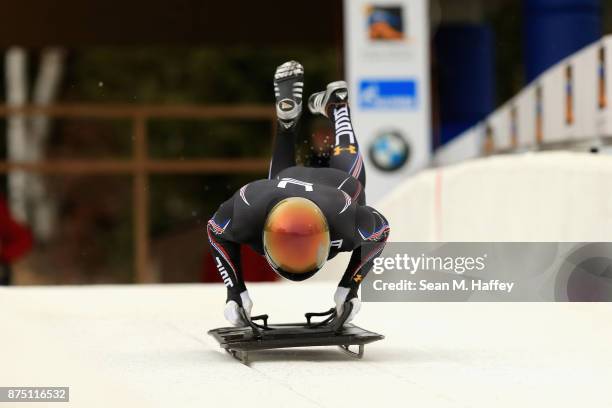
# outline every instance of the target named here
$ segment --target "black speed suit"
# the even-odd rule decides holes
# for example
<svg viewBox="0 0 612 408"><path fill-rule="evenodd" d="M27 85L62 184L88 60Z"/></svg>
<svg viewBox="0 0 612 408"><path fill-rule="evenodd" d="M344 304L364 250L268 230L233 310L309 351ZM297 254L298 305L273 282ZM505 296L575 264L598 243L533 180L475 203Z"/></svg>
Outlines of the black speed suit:
<svg viewBox="0 0 612 408"><path fill-rule="evenodd" d="M312 201L321 209L327 220L330 232L331 246L328 260L342 252L353 252L339 286L351 289L349 298L355 297L360 283L372 266L374 260L382 251L389 232L387 220L378 212L365 204L365 172L362 158L352 127L349 108L346 103L333 107L331 118L334 126L335 140L331 151L330 168L315 168L295 166L295 125L288 130L279 125L268 179L254 181L244 186L228 200L222 204L206 226L214 260L228 291L228 301L233 300L242 306L240 293L246 290L242 275L240 261L240 244L247 244L258 253L264 256L262 232L268 212L278 202L289 197L303 197ZM280 274L289 279L302 280L314 275L314 271L298 275ZM364 243L378 243L364 247Z"/></svg>

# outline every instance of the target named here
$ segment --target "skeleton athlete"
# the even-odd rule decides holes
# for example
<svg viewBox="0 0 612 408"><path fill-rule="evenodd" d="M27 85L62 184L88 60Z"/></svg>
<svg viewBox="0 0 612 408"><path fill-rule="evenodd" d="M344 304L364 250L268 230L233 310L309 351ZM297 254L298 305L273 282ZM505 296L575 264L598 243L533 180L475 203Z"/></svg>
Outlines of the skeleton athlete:
<svg viewBox="0 0 612 408"><path fill-rule="evenodd" d="M382 252L389 233L389 225L384 216L366 204L364 188L366 180L362 157L351 122L347 85L343 80L328 84L326 90L310 95L308 106L311 113L323 115L331 119L335 136L328 168L315 168L296 166L295 153L295 142L298 124L301 115L304 68L298 62L290 61L278 66L274 78L278 129L269 171L268 179L254 181L244 186L220 206L207 225L207 232L214 260L227 288L227 299L224 313L227 320L237 326L245 324L240 316L241 307L249 317L253 305L242 277L240 257L240 244L247 245L266 258L271 267L282 277L295 281L302 281L314 275L328 259L335 257L339 252L353 252L335 293L334 300L338 313L342 312L343 304L348 301L354 304L347 322L353 319L360 307L358 292L359 285L372 266L374 260Z"/></svg>

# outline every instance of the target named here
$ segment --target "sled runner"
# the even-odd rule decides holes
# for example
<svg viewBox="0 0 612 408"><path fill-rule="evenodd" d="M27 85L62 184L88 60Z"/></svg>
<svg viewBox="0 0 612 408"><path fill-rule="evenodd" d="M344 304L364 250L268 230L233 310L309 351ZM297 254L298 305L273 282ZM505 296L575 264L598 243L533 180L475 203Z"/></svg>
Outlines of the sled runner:
<svg viewBox="0 0 612 408"><path fill-rule="evenodd" d="M335 307L323 313L305 313L306 322L300 323L268 324L268 315L253 316L249 320L241 309L243 320L248 322L248 326L219 328L208 331L209 335L213 336L226 351L244 364L249 364L248 356L251 351L298 347L331 346L336 345L340 347L342 351L355 358L362 358L365 344L384 339L383 335L368 331L352 324L344 324L352 309L352 303L348 302L344 305L343 313L338 317ZM325 317L323 321L314 322L312 317ZM350 346L358 346L358 352L350 350Z"/></svg>

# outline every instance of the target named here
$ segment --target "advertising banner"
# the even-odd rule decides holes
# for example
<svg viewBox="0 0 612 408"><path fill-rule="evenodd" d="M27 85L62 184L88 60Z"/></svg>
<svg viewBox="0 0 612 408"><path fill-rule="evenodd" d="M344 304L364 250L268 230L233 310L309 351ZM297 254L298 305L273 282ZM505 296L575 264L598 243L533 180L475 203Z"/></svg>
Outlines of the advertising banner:
<svg viewBox="0 0 612 408"><path fill-rule="evenodd" d="M513 104L517 112L516 125L518 129L518 139L517 144L519 148L533 147L537 138L543 139L542 118L543 110L541 100L541 86L538 84L534 84L521 91L513 100Z"/></svg>
<svg viewBox="0 0 612 408"><path fill-rule="evenodd" d="M488 117L485 125L487 134L485 135L491 140L486 140L487 144L484 146L489 146L489 149L496 151L508 150L514 147L512 140L512 136L515 132L512 128L513 124L511 120L511 116L513 112L510 106L506 103L502 108L498 109L495 113ZM483 153L492 153L486 151Z"/></svg>
<svg viewBox="0 0 612 408"><path fill-rule="evenodd" d="M429 53L429 21L427 0L345 0L345 31L346 75L349 84L353 123L364 159L367 173L366 192L370 198L378 199L411 174L427 165L430 160L431 125L430 120Z"/></svg>
<svg viewBox="0 0 612 408"><path fill-rule="evenodd" d="M575 72L573 80L575 89L576 131L576 139L591 139L598 136L597 122L599 113L601 109L605 108L605 90L602 85L606 82L602 81L603 77L600 73L600 62L598 58L606 55L602 52L603 48L600 43L596 43L582 50L571 58L569 62Z"/></svg>
<svg viewBox="0 0 612 408"><path fill-rule="evenodd" d="M597 119L596 124L598 136L608 137L612 136L612 48L612 36L605 36L597 50L597 107Z"/></svg>

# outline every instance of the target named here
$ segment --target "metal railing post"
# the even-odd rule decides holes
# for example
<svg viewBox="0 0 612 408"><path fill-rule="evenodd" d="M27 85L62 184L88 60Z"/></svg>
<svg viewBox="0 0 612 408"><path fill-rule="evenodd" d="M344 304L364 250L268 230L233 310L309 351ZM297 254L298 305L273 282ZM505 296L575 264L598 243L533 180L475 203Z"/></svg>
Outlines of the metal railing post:
<svg viewBox="0 0 612 408"><path fill-rule="evenodd" d="M138 283L148 283L155 282L156 279L150 268L149 260L149 183L147 169L147 131L146 124L147 118L143 115L135 115L133 121L133 159L134 163L133 186L133 215L134 219L133 223L134 231L134 257L135 281Z"/></svg>

